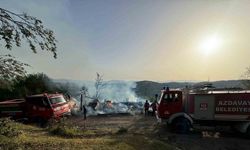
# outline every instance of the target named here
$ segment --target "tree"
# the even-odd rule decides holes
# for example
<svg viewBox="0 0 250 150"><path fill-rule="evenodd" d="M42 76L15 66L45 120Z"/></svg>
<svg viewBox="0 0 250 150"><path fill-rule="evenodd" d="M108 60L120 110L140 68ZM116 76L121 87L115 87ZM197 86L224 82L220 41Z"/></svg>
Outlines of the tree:
<svg viewBox="0 0 250 150"><path fill-rule="evenodd" d="M103 75L101 75L98 73L96 73L97 77L96 75L95 84L95 93L94 97L95 99L99 99L100 98L101 90L102 89L104 88L105 84L103 82Z"/></svg>
<svg viewBox="0 0 250 150"><path fill-rule="evenodd" d="M41 94L39 93L53 92L55 88L52 83L52 81L46 74L40 73L36 73L38 74L30 74L25 77L26 78L21 78L17 80L14 81L13 92L14 92L19 96L17 97L22 97L26 95Z"/></svg>
<svg viewBox="0 0 250 150"><path fill-rule="evenodd" d="M56 50L56 40L52 30L47 29L43 27L42 21L34 17L28 15L24 13L22 14L17 14L8 10L1 8L0 9L0 40L4 40L5 44L5 47L10 50L12 49L12 46L14 42L16 46L20 47L21 45L21 39L25 39L28 43L31 49L35 54L37 52L35 47L39 45L42 50L46 50L52 52L55 58L57 57Z"/></svg>
<svg viewBox="0 0 250 150"><path fill-rule="evenodd" d="M0 77L1 81L3 79L11 80L10 79L19 77L24 76L26 72L25 70L25 66L29 66L29 65L16 60L14 59L16 58L10 55L0 55L0 71L1 79Z"/></svg>
<svg viewBox="0 0 250 150"><path fill-rule="evenodd" d="M241 82L246 89L250 89L250 67L247 67L245 72L243 73L242 78L242 82Z"/></svg>
<svg viewBox="0 0 250 150"><path fill-rule="evenodd" d="M32 16L27 15L26 13L18 14L2 8L0 8L0 41L4 43L4 47L9 50L12 50L13 44L20 48L22 40L24 40L28 43L31 50L35 53L37 53L37 47L39 47L43 50L46 50L53 53L54 58L58 57L57 56L56 49L56 40L53 31L46 28L43 26L42 21ZM21 61L16 61L15 58L9 55L1 55L0 72L0 78L8 78L12 75L24 75L26 72L24 67L28 65L20 62ZM6 62L10 62L7 65ZM6 72L3 74L1 73Z"/></svg>
<svg viewBox="0 0 250 150"><path fill-rule="evenodd" d="M30 74L24 77L16 77L13 81L12 79L11 84L12 85L10 88L6 87L10 85L6 84L8 85L5 87L1 87L0 90L0 100L3 99L10 99L23 97L27 95L38 94L46 92L55 92L56 88L51 79L46 75L42 73L37 73L39 74ZM2 80L5 81L7 80Z"/></svg>

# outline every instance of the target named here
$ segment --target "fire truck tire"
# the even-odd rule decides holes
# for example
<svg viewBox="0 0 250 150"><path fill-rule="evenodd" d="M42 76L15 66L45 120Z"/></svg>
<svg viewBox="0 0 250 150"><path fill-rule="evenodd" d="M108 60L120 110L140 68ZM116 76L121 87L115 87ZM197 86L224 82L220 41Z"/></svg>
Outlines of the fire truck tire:
<svg viewBox="0 0 250 150"><path fill-rule="evenodd" d="M175 119L174 119L171 125L172 130L177 133L184 134L185 134L189 133L191 126L191 124L189 120L183 117L179 117Z"/></svg>
<svg viewBox="0 0 250 150"><path fill-rule="evenodd" d="M246 136L246 137L250 139L250 124L247 129Z"/></svg>
<svg viewBox="0 0 250 150"><path fill-rule="evenodd" d="M37 117L36 120L37 126L42 127L42 128L46 127L47 121L44 119L40 117Z"/></svg>
<svg viewBox="0 0 250 150"><path fill-rule="evenodd" d="M234 126L236 125L231 125L230 127L233 132L235 133L239 133L239 130Z"/></svg>

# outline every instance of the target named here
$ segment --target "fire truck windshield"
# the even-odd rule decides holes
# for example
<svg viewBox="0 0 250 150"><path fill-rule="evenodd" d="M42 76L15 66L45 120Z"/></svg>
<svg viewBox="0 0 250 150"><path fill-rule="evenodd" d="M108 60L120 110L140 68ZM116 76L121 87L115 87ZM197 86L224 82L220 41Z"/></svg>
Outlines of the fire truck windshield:
<svg viewBox="0 0 250 150"><path fill-rule="evenodd" d="M173 101L177 101L178 99L178 94L176 93L167 93L163 95L163 100L165 101L169 101L169 102Z"/></svg>
<svg viewBox="0 0 250 150"><path fill-rule="evenodd" d="M59 96L61 97L56 97L50 98L51 105L52 104L61 103L65 103L66 101L63 97Z"/></svg>

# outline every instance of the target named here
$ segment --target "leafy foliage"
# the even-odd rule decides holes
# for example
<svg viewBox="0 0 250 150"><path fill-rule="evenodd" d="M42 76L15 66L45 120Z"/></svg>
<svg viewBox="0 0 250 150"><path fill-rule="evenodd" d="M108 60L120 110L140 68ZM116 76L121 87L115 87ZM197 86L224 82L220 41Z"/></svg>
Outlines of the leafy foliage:
<svg viewBox="0 0 250 150"><path fill-rule="evenodd" d="M52 82L47 75L46 75L42 73L37 73L39 74L31 74L24 78L18 78L15 80L14 81L13 86L13 90L12 90L18 97L22 97L26 95L38 94L46 92L50 92L54 91L51 89L54 88L49 85L53 83Z"/></svg>
<svg viewBox="0 0 250 150"><path fill-rule="evenodd" d="M29 45L31 49L34 53L37 53L36 46L39 46L42 50L46 50L52 52L55 58L57 57L56 50L56 40L53 31L48 29L44 28L42 21L34 17L28 15L24 13L22 14L17 14L8 10L1 8L0 9L0 40L3 40L7 49L11 50L13 46L13 42L16 46L20 47L21 45L21 39L26 40L26 41Z"/></svg>
<svg viewBox="0 0 250 150"><path fill-rule="evenodd" d="M247 67L245 72L243 73L242 78L242 82L243 86L247 89L250 89L250 67Z"/></svg>
<svg viewBox="0 0 250 150"><path fill-rule="evenodd" d="M1 118L0 121L0 135L6 136L9 137L15 137L20 135L21 133L22 135L22 131L19 130L16 123L8 118Z"/></svg>
<svg viewBox="0 0 250 150"><path fill-rule="evenodd" d="M58 57L57 56L56 49L56 40L53 31L45 28L41 20L37 19L36 17L30 16L24 13L18 14L2 8L0 8L0 40L3 44L8 50L12 50L14 44L15 45L20 48L22 41L24 41L29 44L30 49L35 53L37 53L37 47L39 47L43 50L46 50L53 53L54 58ZM26 73L25 67L29 65L16 60L14 56L8 55L0 55L0 83L6 83L6 80L8 80L19 77L23 77ZM0 88L6 86L6 84L1 84Z"/></svg>
<svg viewBox="0 0 250 150"><path fill-rule="evenodd" d="M82 134L83 132L75 126L69 125L64 122L59 122L61 123L56 124L53 126L49 128L49 132L54 135L62 136L67 137L72 137L77 136Z"/></svg>
<svg viewBox="0 0 250 150"><path fill-rule="evenodd" d="M25 67L29 65L16 60L14 59L16 58L10 55L0 55L0 79L4 79L9 80L15 78L24 76L26 73Z"/></svg>
<svg viewBox="0 0 250 150"><path fill-rule="evenodd" d="M117 130L117 134L123 134L128 132L128 129L124 127L120 127L118 131Z"/></svg>
<svg viewBox="0 0 250 150"><path fill-rule="evenodd" d="M56 83L51 80L47 75L42 73L37 73L39 74L30 74L24 77L16 77L5 84L11 87L7 87L5 86L0 88L0 100L16 98L20 98L25 96L28 95L38 94L45 93L53 93L57 92L71 95L76 96L73 94L76 94L75 91L79 91L79 89L76 85L67 83ZM6 80L2 80L3 83ZM1 84L1 79L0 82Z"/></svg>

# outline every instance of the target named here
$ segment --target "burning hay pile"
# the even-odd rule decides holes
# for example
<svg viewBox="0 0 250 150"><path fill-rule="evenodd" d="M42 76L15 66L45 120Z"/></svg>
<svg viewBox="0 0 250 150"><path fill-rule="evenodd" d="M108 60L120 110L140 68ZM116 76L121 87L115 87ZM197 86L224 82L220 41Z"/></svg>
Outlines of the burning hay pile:
<svg viewBox="0 0 250 150"><path fill-rule="evenodd" d="M137 85L133 82L119 81L108 81L104 83L103 83L102 79L100 83L96 81L94 84L86 83L83 89L82 88L81 96L76 98L75 100L77 105L73 110L72 108L72 113L76 115L82 115L82 111L83 106L86 108L87 112L87 116L100 115L104 115L127 114L134 114L141 113L143 109L143 100L137 97L134 91L133 90L136 86Z"/></svg>
<svg viewBox="0 0 250 150"><path fill-rule="evenodd" d="M98 101L100 100L94 100L85 105L85 107L87 111L87 116L107 115L132 115L141 113L143 109L143 104L138 102L113 102L110 100L106 100L103 102ZM72 110L72 114L77 116L82 115L83 112L81 110L80 102L75 99L74 99L76 103L76 108L75 106Z"/></svg>

